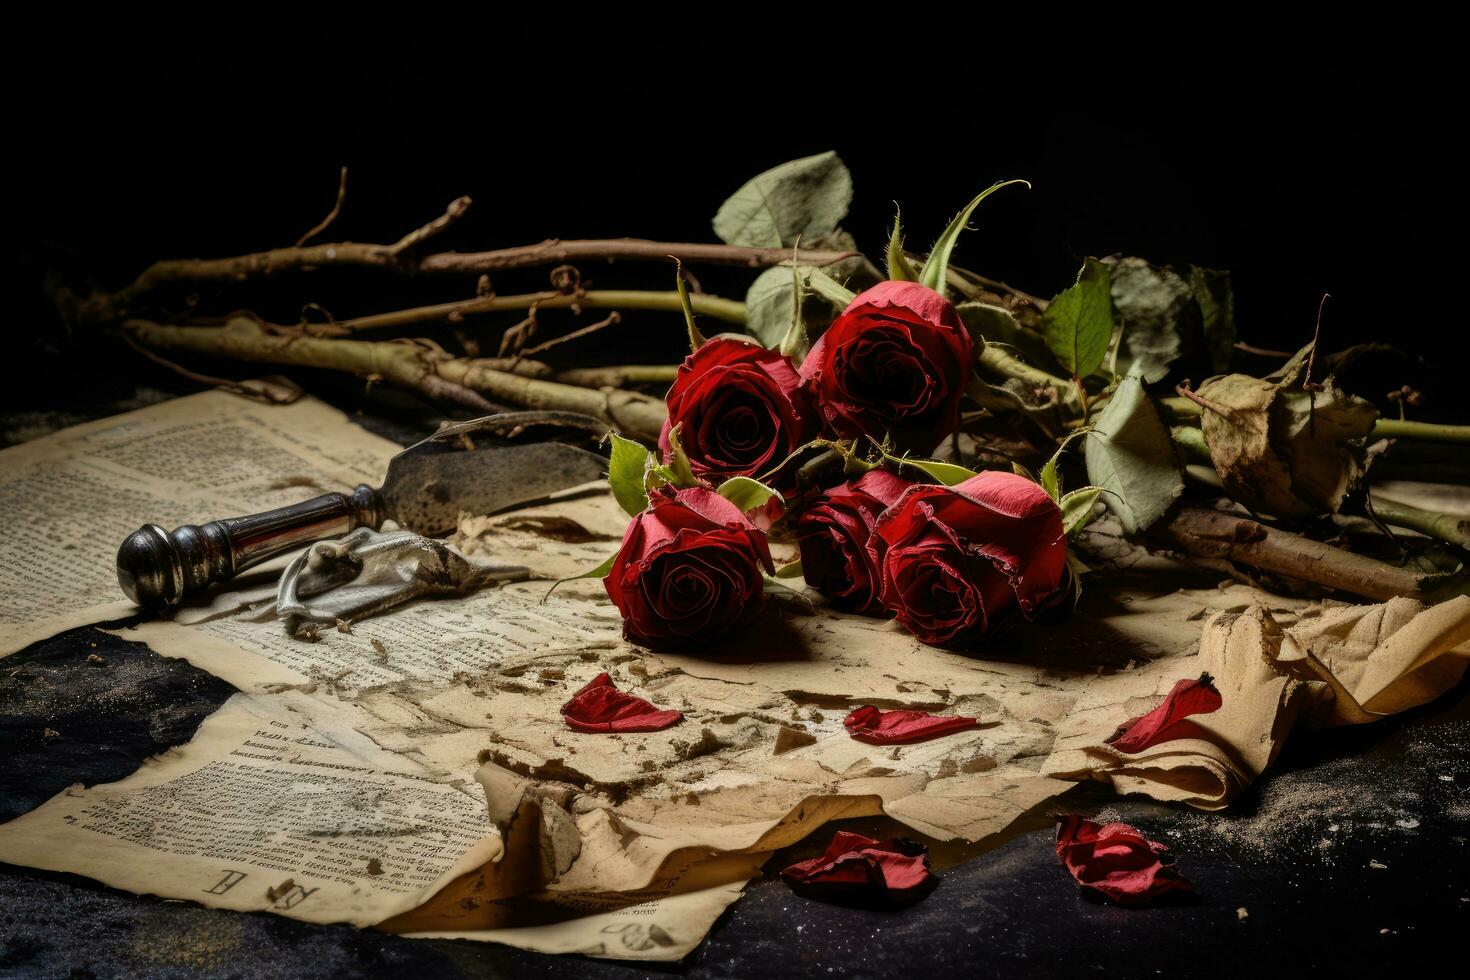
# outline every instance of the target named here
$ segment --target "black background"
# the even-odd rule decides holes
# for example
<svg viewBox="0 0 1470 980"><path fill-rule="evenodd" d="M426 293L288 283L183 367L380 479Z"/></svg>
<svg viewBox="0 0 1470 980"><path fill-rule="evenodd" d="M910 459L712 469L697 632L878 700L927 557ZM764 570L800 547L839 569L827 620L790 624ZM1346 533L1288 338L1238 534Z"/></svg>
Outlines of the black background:
<svg viewBox="0 0 1470 980"><path fill-rule="evenodd" d="M1452 296L1462 250L1437 244L1460 207L1456 130L1462 123L1449 28L1395 10L1392 22L1329 16L1284 23L1284 10L1128 13L1097 7L1036 16L920 7L696 7L589 12L545 4L528 12L427 17L408 23L364 13L317 24L240 8L227 26L187 20L55 23L12 38L14 212L22 314L8 334L57 348L57 320L41 285L47 271L116 288L158 257L234 254L292 243L331 207L340 164L350 167L347 207L328 238L390 242L468 193L475 206L440 245L465 250L525 244L549 237L629 236L712 241L709 219L725 196L761 169L793 157L835 148L853 171L857 194L847 227L877 256L896 200L917 246L929 242L963 201L998 178L1026 177L1034 190L1009 190L988 202L955 261L1045 296L1069 284L1082 255L1121 252L1234 270L1244 339L1291 350L1310 337L1319 294L1331 291L1323 346L1387 339L1432 353L1463 342ZM205 295L212 313L247 304L292 323L303 302L320 301L339 317L468 295L472 282L406 282L379 274L292 279L264 293ZM587 270L601 284L666 289L668 269L644 265ZM680 324L655 315L626 325L622 344L674 343ZM718 269L701 273L705 289L741 297L750 273ZM525 270L495 283L500 293L542 288L545 270Z"/></svg>

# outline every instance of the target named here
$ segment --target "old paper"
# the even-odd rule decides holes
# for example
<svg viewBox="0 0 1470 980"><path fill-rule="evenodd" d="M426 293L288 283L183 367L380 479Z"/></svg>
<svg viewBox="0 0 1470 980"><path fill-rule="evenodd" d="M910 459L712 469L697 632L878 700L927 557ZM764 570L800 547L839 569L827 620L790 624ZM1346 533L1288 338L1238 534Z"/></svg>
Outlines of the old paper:
<svg viewBox="0 0 1470 980"><path fill-rule="evenodd" d="M242 689L184 746L154 759L126 781L68 792L0 829L0 859L85 874L119 887L223 907L597 956L676 960L692 949L771 853L840 818L886 814L935 841L989 841L1078 778L1201 806L1220 806L1271 763L1289 727L1303 714L1325 725L1361 721L1423 702L1459 678L1470 604L1351 606L1284 599L1119 546L1114 561L1088 585L1086 613L1054 625L1019 624L968 654L926 647L886 621L776 605L754 630L692 655L656 654L621 640L620 619L596 580L550 583L593 567L615 549L627 519L602 488L505 515L467 519L451 543L468 556L527 565L537 579L431 601L323 631L314 643L289 637L280 622L238 615L228 603L122 632L165 655L185 658ZM103 615L112 592L111 547L143 519L184 522L252 510L379 476L392 450L318 404L269 409L214 394L160 418L158 409L98 424L98 452L85 441L93 426L61 434L19 470L33 498L72 476L142 488L110 518L101 573L77 565L84 496L56 508L51 566L67 571L77 601L43 609L40 579L5 567L22 599L6 611L7 643ZM1199 720L1220 738L1178 741L1123 760L1103 744L1118 723L1149 710L1177 678L1213 672L1225 707ZM636 735L576 734L558 712L570 693L604 670L624 689L685 714L670 730ZM980 727L925 743L880 747L851 740L841 719L860 704L977 716ZM217 458L205 474L169 459L194 452L198 426L247 446L245 468Z"/></svg>
<svg viewBox="0 0 1470 980"><path fill-rule="evenodd" d="M212 907L277 912L308 921L368 925L421 904L447 882L498 854L501 844L483 817L483 803L472 779L444 782L355 732L352 709L291 692L266 699L237 694L208 719L190 743L153 758L129 779L85 789L75 786L0 829L0 861L81 873L129 891L193 900Z"/></svg>
<svg viewBox="0 0 1470 980"><path fill-rule="evenodd" d="M1098 679L1078 702L1072 719L1077 729L1061 740L1043 770L1061 778L1103 780L1118 790L1213 810L1224 807L1274 760L1299 717L1330 725L1364 723L1428 701L1457 684L1470 660L1470 597L1461 596L1430 608L1405 597L1374 605L1335 606L1316 611L1293 625L1282 625L1265 609L1255 605L1241 613L1219 613L1206 623L1198 655L1157 662L1131 674ZM1209 672L1223 697L1217 712L1191 716L1200 737L1166 740L1136 753L1124 753L1105 742L1120 724L1152 708L1177 680Z"/></svg>
<svg viewBox="0 0 1470 980"><path fill-rule="evenodd" d="M210 391L72 428L0 452L0 624L0 657L70 627L127 616L136 610L117 587L115 552L124 537L146 522L172 527L265 510L364 482L377 485L397 447L351 423L341 412L309 397L285 406L262 405L227 393Z"/></svg>

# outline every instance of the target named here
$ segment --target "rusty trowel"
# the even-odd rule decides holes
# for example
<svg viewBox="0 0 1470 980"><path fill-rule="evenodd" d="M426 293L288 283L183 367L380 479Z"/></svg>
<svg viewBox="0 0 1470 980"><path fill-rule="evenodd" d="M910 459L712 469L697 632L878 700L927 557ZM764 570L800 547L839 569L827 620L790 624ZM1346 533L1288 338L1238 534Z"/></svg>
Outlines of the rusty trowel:
<svg viewBox="0 0 1470 980"><path fill-rule="evenodd" d="M387 519L428 537L452 532L462 514L489 515L602 477L607 461L585 446L608 429L606 423L589 416L563 412L523 412L497 415L443 426L437 433L394 456L380 489L361 484L349 493L330 493L263 513L180 527L171 532L150 523L126 537L117 554L118 581L127 596L144 607L172 607L274 556L314 541L342 536L359 527L378 528Z"/></svg>

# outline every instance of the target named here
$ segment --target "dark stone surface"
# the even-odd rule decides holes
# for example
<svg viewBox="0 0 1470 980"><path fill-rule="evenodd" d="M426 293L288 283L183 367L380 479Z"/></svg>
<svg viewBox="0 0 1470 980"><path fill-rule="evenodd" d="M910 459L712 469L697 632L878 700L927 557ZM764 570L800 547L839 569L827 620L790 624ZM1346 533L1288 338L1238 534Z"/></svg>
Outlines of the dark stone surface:
<svg viewBox="0 0 1470 980"><path fill-rule="evenodd" d="M1470 697L1464 685L1435 704L1370 727L1294 735L1275 771L1226 814L1206 814L1144 802L1112 800L1088 786L1049 806L1048 812L1102 810L1167 843L1198 893L1182 903L1129 911L1081 896L1055 858L1049 828L1028 829L987 854L940 844L933 853L943 882L920 904L897 913L840 907L800 899L773 875L781 866L820 850L830 828L777 856L686 963L667 967L545 956L470 942L412 940L349 927L308 925L269 915L232 913L123 893L78 877L0 865L0 977L272 977L418 975L440 977L656 977L676 973L698 978L967 975L1238 975L1243 968L1271 976L1307 970L1359 975L1374 965L1455 952L1470 917ZM192 667L90 628L40 643L5 660L0 678L0 813L7 819L38 805L66 785L122 779L150 755L187 740L200 722L231 693L229 686ZM847 822L850 829L885 835L900 828L879 820Z"/></svg>

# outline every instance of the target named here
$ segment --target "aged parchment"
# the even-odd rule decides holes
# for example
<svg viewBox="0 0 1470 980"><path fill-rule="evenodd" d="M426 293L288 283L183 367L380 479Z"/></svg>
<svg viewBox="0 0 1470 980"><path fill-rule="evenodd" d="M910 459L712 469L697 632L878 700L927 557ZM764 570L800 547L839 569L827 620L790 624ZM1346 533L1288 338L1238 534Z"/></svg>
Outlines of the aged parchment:
<svg viewBox="0 0 1470 980"><path fill-rule="evenodd" d="M261 511L366 482L377 486L399 447L351 423L340 411L308 397L286 406L266 405L214 390L74 427L0 452L0 657L70 627L119 618L136 611L118 589L115 554L124 537L146 522L172 527Z"/></svg>

